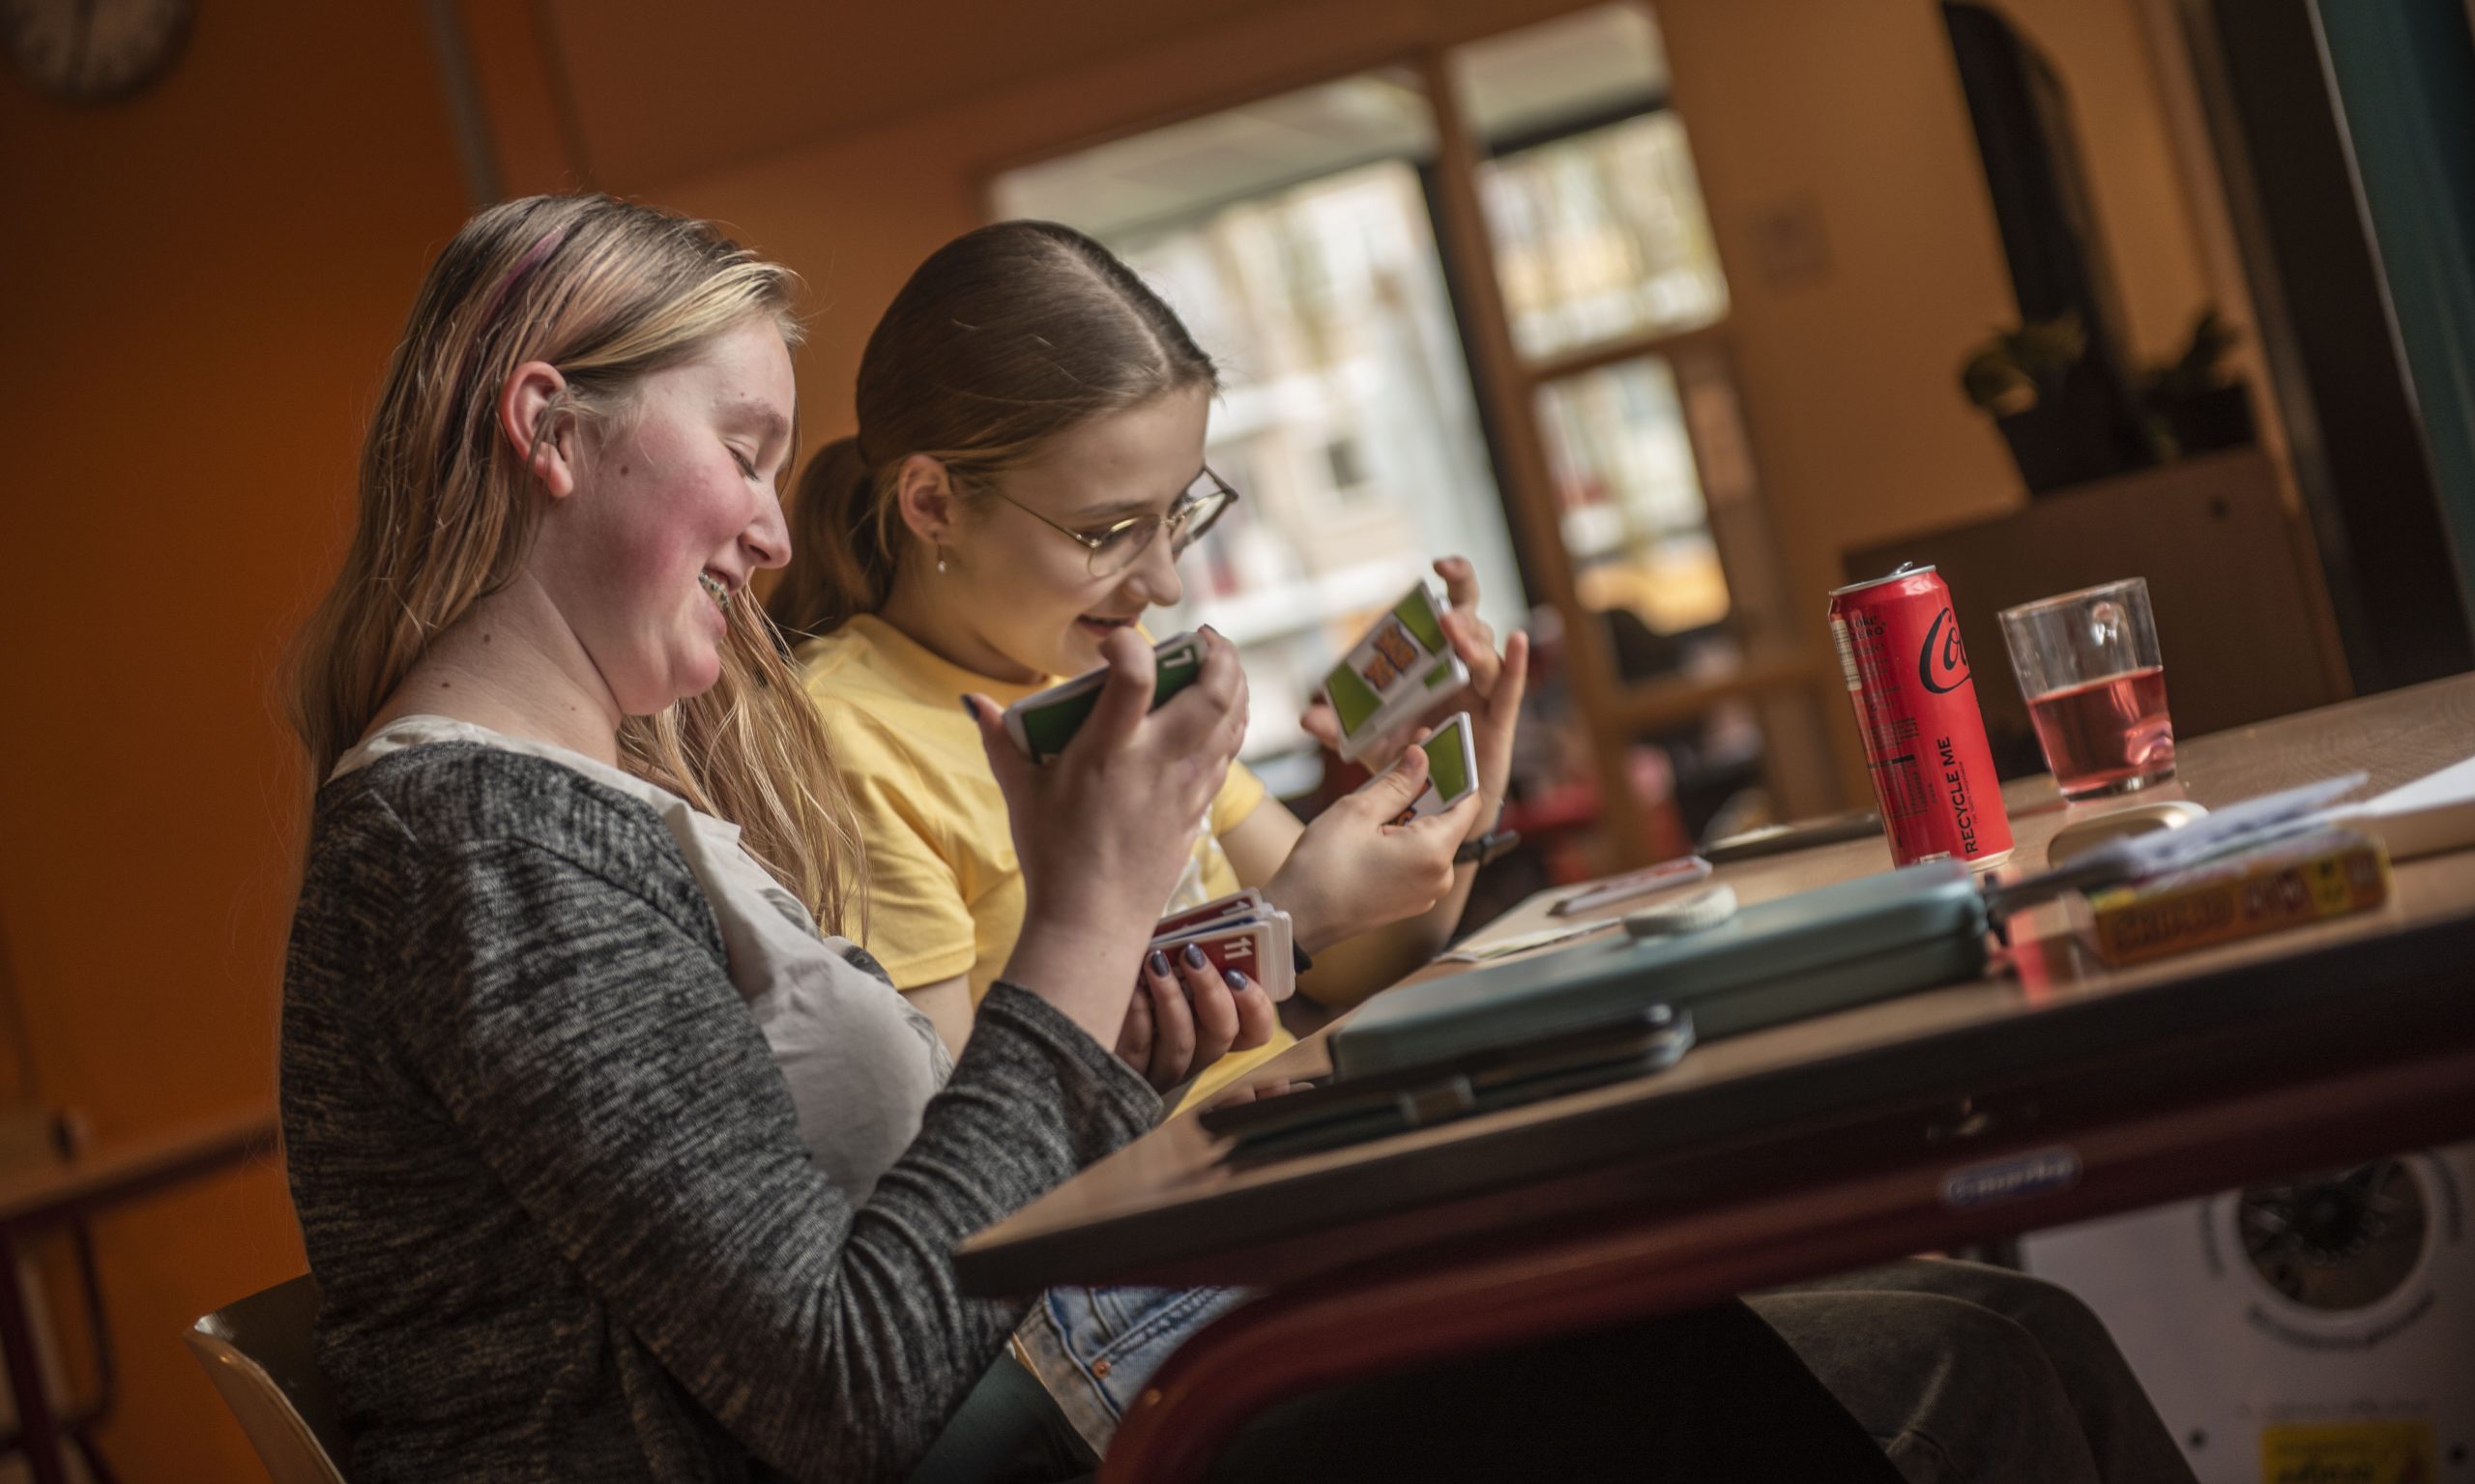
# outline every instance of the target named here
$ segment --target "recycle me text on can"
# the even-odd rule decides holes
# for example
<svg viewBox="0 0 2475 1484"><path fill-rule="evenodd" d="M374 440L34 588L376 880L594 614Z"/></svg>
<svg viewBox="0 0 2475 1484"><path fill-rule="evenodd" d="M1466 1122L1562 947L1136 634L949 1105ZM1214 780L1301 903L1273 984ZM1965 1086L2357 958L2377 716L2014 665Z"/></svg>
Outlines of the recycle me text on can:
<svg viewBox="0 0 2475 1484"><path fill-rule="evenodd" d="M1969 668L1947 588L1932 567L1904 567L1890 575L1832 591L1828 616L1831 633L1857 720L1869 770L1895 865L1950 858L1982 871L2008 860L2014 844Z"/></svg>

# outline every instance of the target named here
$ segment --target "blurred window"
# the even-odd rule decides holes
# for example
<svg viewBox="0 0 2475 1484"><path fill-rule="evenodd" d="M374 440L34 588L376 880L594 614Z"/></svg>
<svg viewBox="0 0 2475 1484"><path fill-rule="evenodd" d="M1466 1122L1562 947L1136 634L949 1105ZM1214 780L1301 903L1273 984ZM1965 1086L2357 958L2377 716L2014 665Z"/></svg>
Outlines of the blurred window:
<svg viewBox="0 0 2475 1484"><path fill-rule="evenodd" d="M1629 609L1658 633L1672 635L1717 625L1727 618L1731 604L1672 367L1664 359L1650 356L1568 377L1539 389L1540 411L1556 481L1561 533L1582 602L1592 610Z"/></svg>
<svg viewBox="0 0 2475 1484"><path fill-rule="evenodd" d="M1481 186L1516 346L1525 357L1536 359L1618 337L1704 327L1725 317L1729 300L1679 119L1661 110L1490 160L1481 168Z"/></svg>

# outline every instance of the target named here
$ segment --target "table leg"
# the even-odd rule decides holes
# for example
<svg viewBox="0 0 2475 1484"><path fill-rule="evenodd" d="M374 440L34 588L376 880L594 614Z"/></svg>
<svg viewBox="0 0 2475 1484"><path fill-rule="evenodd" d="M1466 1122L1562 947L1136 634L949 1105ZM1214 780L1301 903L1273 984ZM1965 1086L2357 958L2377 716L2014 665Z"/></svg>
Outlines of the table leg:
<svg viewBox="0 0 2475 1484"><path fill-rule="evenodd" d="M67 1484L68 1476L60 1449L60 1440L44 1385L20 1275L18 1253L13 1244L0 1239L0 1360L5 1360L18 1417L20 1443L36 1484Z"/></svg>

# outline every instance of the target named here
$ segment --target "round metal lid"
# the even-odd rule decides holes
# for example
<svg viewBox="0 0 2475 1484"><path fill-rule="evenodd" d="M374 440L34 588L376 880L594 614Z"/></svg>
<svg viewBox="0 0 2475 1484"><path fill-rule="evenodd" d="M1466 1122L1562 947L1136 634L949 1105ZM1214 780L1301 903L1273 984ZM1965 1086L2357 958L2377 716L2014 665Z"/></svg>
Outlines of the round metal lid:
<svg viewBox="0 0 2475 1484"><path fill-rule="evenodd" d="M1934 565L1918 565L1904 563L1892 572L1883 576L1858 582L1830 590L1827 596L1834 597L1883 584L1936 571Z"/></svg>

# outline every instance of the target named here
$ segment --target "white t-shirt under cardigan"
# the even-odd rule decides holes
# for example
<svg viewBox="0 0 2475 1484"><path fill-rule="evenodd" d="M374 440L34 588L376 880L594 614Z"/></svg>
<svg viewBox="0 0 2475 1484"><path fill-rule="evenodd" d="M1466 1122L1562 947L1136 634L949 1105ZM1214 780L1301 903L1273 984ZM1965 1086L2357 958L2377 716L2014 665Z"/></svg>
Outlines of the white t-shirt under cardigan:
<svg viewBox="0 0 2475 1484"><path fill-rule="evenodd" d="M952 1062L932 1023L891 987L863 951L845 939L821 937L807 911L742 847L740 827L698 810L677 794L571 749L437 715L412 715L388 724L342 756L331 776L337 778L391 753L428 743L465 742L553 761L652 807L667 829L712 907L724 940L730 977L758 1023L793 1093L802 1139L828 1178L860 1203L917 1133L921 1110L949 1075Z"/></svg>

